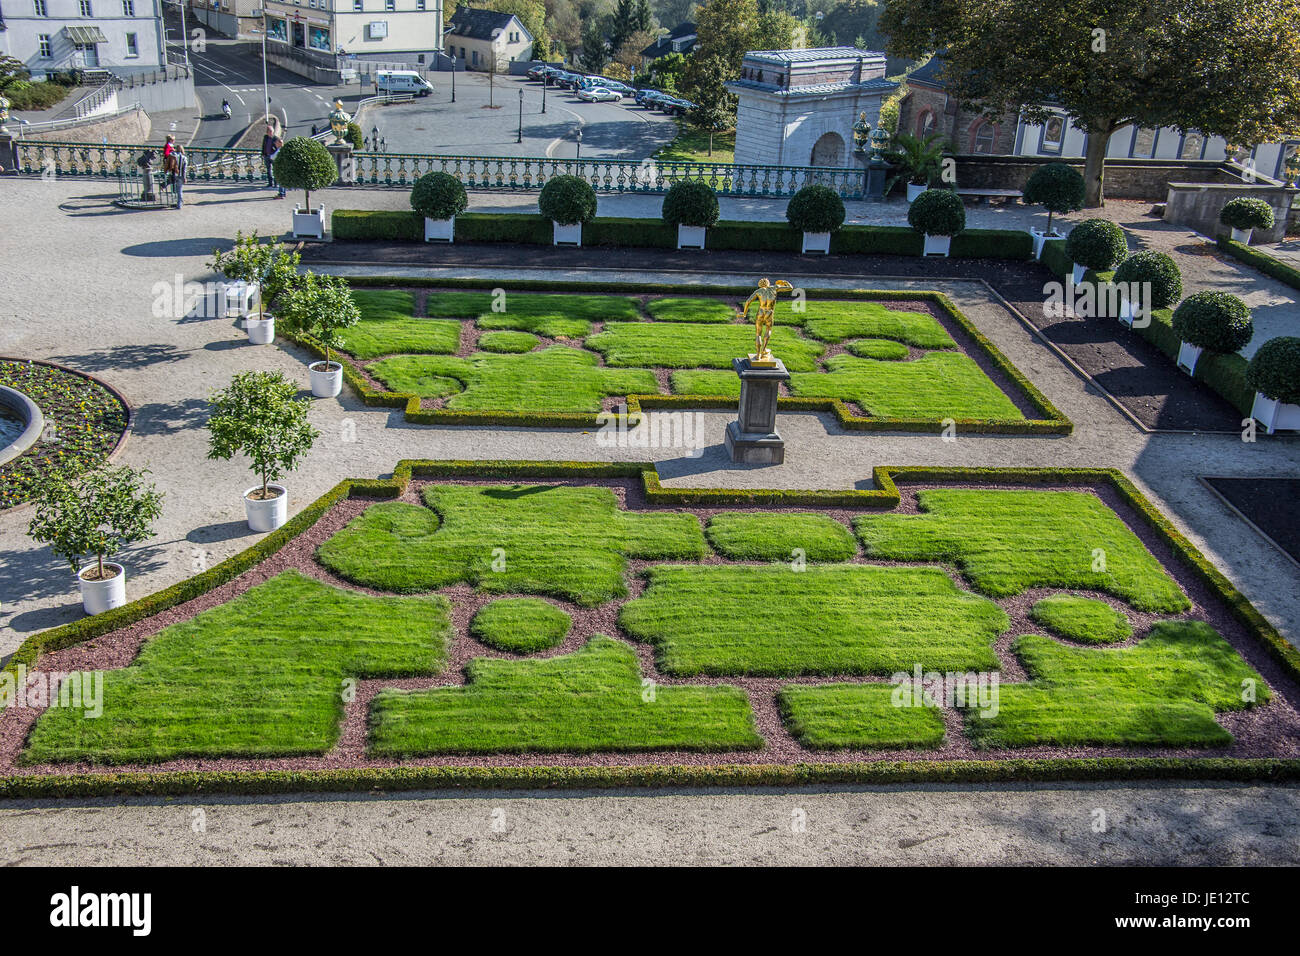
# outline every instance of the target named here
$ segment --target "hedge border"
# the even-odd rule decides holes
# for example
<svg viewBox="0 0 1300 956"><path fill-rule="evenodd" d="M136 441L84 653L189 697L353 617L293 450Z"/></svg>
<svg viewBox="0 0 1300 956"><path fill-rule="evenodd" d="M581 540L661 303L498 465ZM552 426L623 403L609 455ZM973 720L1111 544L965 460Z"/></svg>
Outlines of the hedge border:
<svg viewBox="0 0 1300 956"><path fill-rule="evenodd" d="M1300 780L1300 760L1267 758L1188 758L1066 758L834 764L595 767L424 767L311 771L172 771L69 775L13 775L0 778L0 799L79 796L367 791L380 789L711 786L770 786L837 783L1017 782L1028 781L1181 779L1246 780ZM23 643L5 668L11 671L20 663L34 666L41 653L81 643L187 601L232 580L314 525L334 503L349 497L396 499L414 478L641 478L649 504L699 506L728 504L810 506L895 507L901 499L896 482L995 483L1034 485L1109 485L1204 583L1293 680L1300 681L1300 654L1121 471L1110 468L1069 468L876 466L871 473L877 488L834 491L752 489L662 488L653 463L603 463L560 461L443 461L400 460L390 479L344 480L268 537L199 575L117 609L35 635Z"/></svg>
<svg viewBox="0 0 1300 956"><path fill-rule="evenodd" d="M1300 270L1261 250L1233 240L1225 235L1216 241L1217 248L1242 262L1255 268L1259 271L1295 289L1300 289Z"/></svg>
<svg viewBox="0 0 1300 956"><path fill-rule="evenodd" d="M374 389L351 357L334 352L335 359L342 359L344 377L367 406L403 408L406 422L429 425L490 425L508 427L557 427L596 428L608 423L636 424L645 409L732 408L737 401L733 396L628 394L625 413L544 413L423 409L420 395ZM850 301L912 300L930 302L956 323L990 362L1016 386L1040 418L1010 419L951 419L958 434L1069 435L1074 424L942 293L935 291L893 290L844 290L809 288L804 291ZM943 433L947 419L855 415L841 399L780 397L777 404L781 411L831 412L840 426L849 431ZM724 285L592 282L558 283L545 280L522 280L509 283L509 288L518 291L565 292L609 292L684 295L693 294L748 295L751 287ZM483 279L399 278L376 276L344 276L354 287L452 287L468 289L501 288L500 280ZM312 337L285 329L278 334L323 360L325 351Z"/></svg>

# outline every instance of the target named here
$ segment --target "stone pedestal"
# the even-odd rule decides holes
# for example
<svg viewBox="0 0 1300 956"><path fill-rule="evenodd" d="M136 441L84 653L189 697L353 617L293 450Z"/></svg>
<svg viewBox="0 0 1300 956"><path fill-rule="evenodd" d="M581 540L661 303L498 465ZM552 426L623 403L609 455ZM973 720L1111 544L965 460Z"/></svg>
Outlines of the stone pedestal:
<svg viewBox="0 0 1300 956"><path fill-rule="evenodd" d="M733 368L741 379L741 390L737 420L728 424L725 435L725 444L732 460L741 463L766 464L781 464L784 460L784 442L775 427L779 386L790 379L790 374L778 358L771 367L754 366L749 358L733 359Z"/></svg>
<svg viewBox="0 0 1300 956"><path fill-rule="evenodd" d="M332 143L326 144L327 149L335 160L338 173L338 185L354 185L356 181L356 164L353 155L353 147L351 143L345 142L340 144Z"/></svg>
<svg viewBox="0 0 1300 956"><path fill-rule="evenodd" d="M12 133L0 127L0 173L14 174L18 171L17 139Z"/></svg>

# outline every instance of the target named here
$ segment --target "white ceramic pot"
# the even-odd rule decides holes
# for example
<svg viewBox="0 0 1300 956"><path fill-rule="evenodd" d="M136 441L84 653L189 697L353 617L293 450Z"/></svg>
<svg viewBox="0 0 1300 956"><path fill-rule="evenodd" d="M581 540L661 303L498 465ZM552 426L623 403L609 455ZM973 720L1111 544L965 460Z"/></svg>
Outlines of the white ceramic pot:
<svg viewBox="0 0 1300 956"><path fill-rule="evenodd" d="M949 257L952 236L941 236L925 234L924 239L923 256L930 256Z"/></svg>
<svg viewBox="0 0 1300 956"><path fill-rule="evenodd" d="M249 343L257 345L264 345L272 343L275 337L275 317L268 313L261 313L260 317L253 315L246 317L244 323Z"/></svg>
<svg viewBox="0 0 1300 956"><path fill-rule="evenodd" d="M678 228L677 249L686 248L705 249L706 227L690 226L679 224Z"/></svg>
<svg viewBox="0 0 1300 956"><path fill-rule="evenodd" d="M912 202L923 193L926 191L927 187L925 184L916 184L908 183L906 186L906 196L908 203Z"/></svg>
<svg viewBox="0 0 1300 956"><path fill-rule="evenodd" d="M1049 239L1054 239L1063 238L1062 234L1054 230L1050 233L1044 230L1040 230L1031 228L1029 231L1031 235L1033 243L1034 256L1035 260L1041 259L1042 253L1045 246L1045 242Z"/></svg>
<svg viewBox="0 0 1300 956"><path fill-rule="evenodd" d="M321 361L309 365L310 384L313 395L320 398L332 398L337 396L341 393L343 380L343 369L340 363L332 362L328 363Z"/></svg>
<svg viewBox="0 0 1300 956"><path fill-rule="evenodd" d="M1231 228L1231 240L1244 244L1249 245L1253 229L1243 229Z"/></svg>
<svg viewBox="0 0 1300 956"><path fill-rule="evenodd" d="M1076 262L1073 267L1072 276L1072 280L1075 285L1081 284L1084 280L1087 271L1087 267Z"/></svg>
<svg viewBox="0 0 1300 956"><path fill-rule="evenodd" d="M251 494L261 491L261 484L244 491L244 498L247 522L251 530L258 532L269 532L281 527L287 520L287 490L282 486L269 483L268 488L278 494L273 498L264 500L251 498Z"/></svg>
<svg viewBox="0 0 1300 956"><path fill-rule="evenodd" d="M1300 430L1300 405L1288 404L1270 398L1256 391L1252 408L1251 417L1264 424L1269 435L1273 434L1278 430Z"/></svg>
<svg viewBox="0 0 1300 956"><path fill-rule="evenodd" d="M112 577L100 580L96 579L87 580L84 575L97 569L98 563L81 568L78 573L79 588L85 613L94 615L122 606L126 603L126 579L125 568L120 564L104 562L105 570L116 569L116 574Z"/></svg>
<svg viewBox="0 0 1300 956"><path fill-rule="evenodd" d="M293 237L298 238L306 238L325 239L325 209L323 205L314 210L304 210L301 206L295 205L293 213Z"/></svg>
<svg viewBox="0 0 1300 956"><path fill-rule="evenodd" d="M454 231L455 217L444 219L433 219L426 217L424 221L425 225L425 242L441 242L454 243Z"/></svg>
<svg viewBox="0 0 1300 956"><path fill-rule="evenodd" d="M582 241L582 224L564 225L553 221L553 245L558 246L572 246L581 247Z"/></svg>
<svg viewBox="0 0 1300 956"><path fill-rule="evenodd" d="M1190 375L1194 375L1196 365L1202 353L1202 348L1192 345L1186 342L1182 342L1180 348L1177 359L1177 366L1186 372Z"/></svg>
<svg viewBox="0 0 1300 956"><path fill-rule="evenodd" d="M804 232L802 242L802 253L829 254L831 232L812 233Z"/></svg>

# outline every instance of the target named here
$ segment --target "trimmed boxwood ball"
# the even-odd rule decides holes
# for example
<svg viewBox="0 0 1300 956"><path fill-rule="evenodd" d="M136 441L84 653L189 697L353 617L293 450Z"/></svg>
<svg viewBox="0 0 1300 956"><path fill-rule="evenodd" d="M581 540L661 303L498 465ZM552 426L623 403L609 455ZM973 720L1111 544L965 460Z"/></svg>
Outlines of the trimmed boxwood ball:
<svg viewBox="0 0 1300 956"><path fill-rule="evenodd" d="M1028 179L1024 188L1022 200L1025 204L1042 206L1049 211L1048 232L1052 229L1051 219L1053 214L1065 214L1083 208L1086 192L1084 177L1073 167L1061 162L1054 162L1039 167Z"/></svg>
<svg viewBox="0 0 1300 956"><path fill-rule="evenodd" d="M1128 254L1127 239L1121 227L1106 219L1094 218L1077 223L1066 238L1066 252L1071 261L1094 271L1109 270Z"/></svg>
<svg viewBox="0 0 1300 956"><path fill-rule="evenodd" d="M704 182L697 180L684 180L673 184L669 189L662 204L662 219L668 226L711 227L717 223L720 213L719 204L714 190Z"/></svg>
<svg viewBox="0 0 1300 956"><path fill-rule="evenodd" d="M1174 312L1172 319L1172 328L1182 341L1210 352L1235 353L1248 344L1253 335L1253 325L1249 307L1239 298L1228 293L1216 291L1206 291L1187 296Z"/></svg>
<svg viewBox="0 0 1300 956"><path fill-rule="evenodd" d="M1246 379L1249 387L1273 400L1292 405L1300 405L1300 337L1285 336L1269 340L1259 348L1248 364Z"/></svg>
<svg viewBox="0 0 1300 956"><path fill-rule="evenodd" d="M1151 300L1142 304L1149 308L1163 309L1178 301L1182 294L1182 283L1180 271L1172 257L1167 254L1148 250L1135 253L1124 260L1115 271L1113 281L1119 285L1150 284Z"/></svg>
<svg viewBox="0 0 1300 956"><path fill-rule="evenodd" d="M412 209L429 219L440 220L450 219L466 210L469 203L465 188L459 180L447 173L438 171L429 173L419 178L413 186L410 196L410 202Z"/></svg>
<svg viewBox="0 0 1300 956"><path fill-rule="evenodd" d="M1246 197L1237 197L1225 203L1220 212L1219 221L1229 227L1243 230L1259 228L1268 229L1274 225L1275 219L1272 207L1263 199Z"/></svg>
<svg viewBox="0 0 1300 956"><path fill-rule="evenodd" d="M846 214L842 198L833 190L823 185L809 185L798 190L788 203L786 213L787 220L795 229L809 233L834 232L842 226Z"/></svg>
<svg viewBox="0 0 1300 956"><path fill-rule="evenodd" d="M273 172L276 182L287 189L303 189L305 193L304 209L310 210L310 192L332 186L338 177L338 170L334 159L324 145L309 137L295 137L284 144L274 160Z"/></svg>
<svg viewBox="0 0 1300 956"><path fill-rule="evenodd" d="M548 180L539 194L538 203L539 213L562 225L575 225L589 221L596 216L597 198L593 187L582 178L571 175L561 175Z"/></svg>
<svg viewBox="0 0 1300 956"><path fill-rule="evenodd" d="M961 199L955 192L945 189L928 189L913 201L908 212L908 222L912 228L926 235L941 236L955 236L965 229L965 209Z"/></svg>

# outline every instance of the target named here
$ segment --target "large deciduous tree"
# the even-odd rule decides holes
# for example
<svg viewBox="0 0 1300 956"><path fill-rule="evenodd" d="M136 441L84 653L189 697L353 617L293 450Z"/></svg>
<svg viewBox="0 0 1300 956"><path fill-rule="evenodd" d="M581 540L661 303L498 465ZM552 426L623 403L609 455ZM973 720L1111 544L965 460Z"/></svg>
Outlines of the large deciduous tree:
<svg viewBox="0 0 1300 956"><path fill-rule="evenodd" d="M1038 0L888 0L880 25L893 55L917 58L936 50L944 52L946 86L957 99L994 117L1023 113L1029 122L1044 122L1053 108L1063 110L1087 136L1085 175L1088 207L1102 205L1104 161L1112 134L1130 124L1151 128L1166 126L1220 136L1239 144L1271 141L1300 130L1300 0L1076 0L1069 4L1045 4Z"/></svg>

